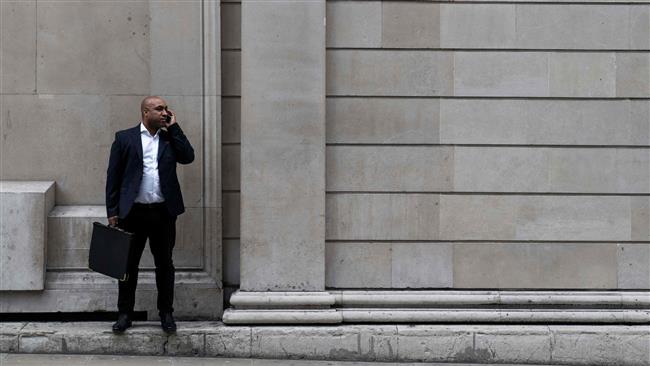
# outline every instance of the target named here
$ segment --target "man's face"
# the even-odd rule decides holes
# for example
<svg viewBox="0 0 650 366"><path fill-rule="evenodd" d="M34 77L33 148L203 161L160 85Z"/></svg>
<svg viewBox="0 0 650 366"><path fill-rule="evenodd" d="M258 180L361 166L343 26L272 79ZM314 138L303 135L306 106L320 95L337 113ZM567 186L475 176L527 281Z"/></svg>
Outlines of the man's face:
<svg viewBox="0 0 650 366"><path fill-rule="evenodd" d="M159 129L166 126L166 117L170 115L168 111L168 107L164 100L156 98L149 101L145 110L143 118L143 123L151 128L155 129Z"/></svg>

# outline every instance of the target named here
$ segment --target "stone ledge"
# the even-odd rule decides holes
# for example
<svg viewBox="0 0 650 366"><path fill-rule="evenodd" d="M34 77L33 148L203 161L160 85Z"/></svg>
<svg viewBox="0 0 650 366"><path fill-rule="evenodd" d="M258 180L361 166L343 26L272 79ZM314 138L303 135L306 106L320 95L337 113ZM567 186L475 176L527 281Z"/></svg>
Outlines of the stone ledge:
<svg viewBox="0 0 650 366"><path fill-rule="evenodd" d="M0 323L0 352L29 353L65 353L88 354L201 356L218 357L365 361L503 363L564 365L618 365L647 366L650 362L650 328L646 325L633 326L511 325L360 325L325 326L227 326L218 322L178 322L179 330L176 335L167 336L155 322L138 322L123 335L114 335L110 330L111 324L107 322L90 322L86 323Z"/></svg>

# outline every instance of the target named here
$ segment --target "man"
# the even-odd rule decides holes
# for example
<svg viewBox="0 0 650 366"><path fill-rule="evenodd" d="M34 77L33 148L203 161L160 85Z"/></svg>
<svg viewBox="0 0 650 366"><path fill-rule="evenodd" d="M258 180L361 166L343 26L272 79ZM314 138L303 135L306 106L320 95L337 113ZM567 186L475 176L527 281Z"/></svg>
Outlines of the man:
<svg viewBox="0 0 650 366"><path fill-rule="evenodd" d="M172 259L172 252L175 241L175 227L176 217L184 211L184 205L176 172L176 164L190 164L194 159L194 150L176 121L176 117L162 98L154 96L145 97L141 104L141 115L142 121L138 126L117 132L111 150L107 172L106 193L107 216L110 226L117 226L135 235L129 258L127 280L119 282L118 309L118 320L113 326L113 332L122 333L133 324L131 318L134 307L139 263L147 238L154 258L156 284L158 292L157 305L163 330L168 333L176 332L176 325L172 315L175 270Z"/></svg>

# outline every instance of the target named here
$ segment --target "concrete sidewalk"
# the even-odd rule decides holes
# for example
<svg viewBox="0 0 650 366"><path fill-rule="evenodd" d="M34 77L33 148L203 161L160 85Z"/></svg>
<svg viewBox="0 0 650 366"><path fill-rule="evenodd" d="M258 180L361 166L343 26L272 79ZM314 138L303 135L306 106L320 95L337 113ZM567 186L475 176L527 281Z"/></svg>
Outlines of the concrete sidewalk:
<svg viewBox="0 0 650 366"><path fill-rule="evenodd" d="M422 363L401 363L357 362L314 361L248 359L216 358L166 357L138 356L89 355L53 355L31 354L0 354L0 366L118 366L129 366L133 365L144 366L260 366L349 366L382 365L389 366L393 365L410 366L426 365ZM450 364L428 363L427 365L451 366ZM475 364L452 364L456 366L479 366ZM500 366L519 366L517 365L506 365L500 364Z"/></svg>

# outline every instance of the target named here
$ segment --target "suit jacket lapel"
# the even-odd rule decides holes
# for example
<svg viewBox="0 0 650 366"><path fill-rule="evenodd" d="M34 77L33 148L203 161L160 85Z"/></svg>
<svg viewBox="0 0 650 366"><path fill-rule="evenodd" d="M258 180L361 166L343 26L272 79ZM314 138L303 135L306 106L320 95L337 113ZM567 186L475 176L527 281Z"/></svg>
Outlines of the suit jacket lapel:
<svg viewBox="0 0 650 366"><path fill-rule="evenodd" d="M157 156L157 160L160 160L160 158L165 150L169 144L168 137L165 132L166 131L160 130L159 140Z"/></svg>
<svg viewBox="0 0 650 366"><path fill-rule="evenodd" d="M136 153L140 160L141 162L143 159L143 152L142 141L140 133L140 124L132 129L133 131L132 135L133 143L135 147Z"/></svg>

